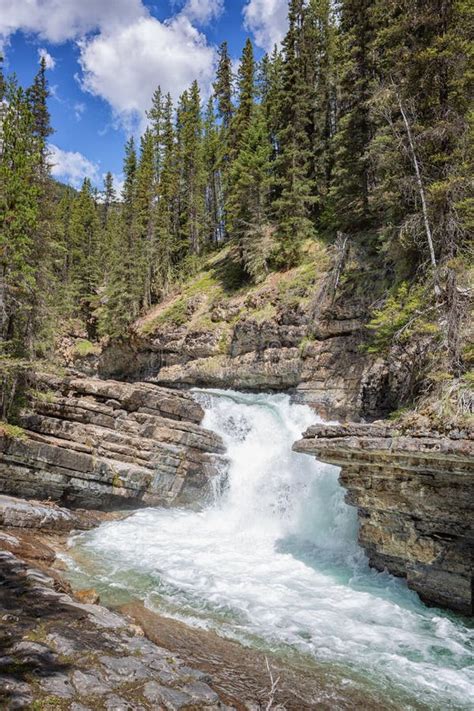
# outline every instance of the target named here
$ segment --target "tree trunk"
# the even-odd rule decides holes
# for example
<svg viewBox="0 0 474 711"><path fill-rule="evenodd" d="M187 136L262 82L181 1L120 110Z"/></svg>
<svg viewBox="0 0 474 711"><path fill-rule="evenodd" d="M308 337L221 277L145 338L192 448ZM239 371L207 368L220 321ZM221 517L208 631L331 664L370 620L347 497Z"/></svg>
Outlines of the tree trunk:
<svg viewBox="0 0 474 711"><path fill-rule="evenodd" d="M418 189L422 206L423 221L430 254L431 263L434 271L435 281L435 293L439 295L439 287L437 281L437 265L428 213L425 191L422 179L417 155L410 125L399 94L396 91L396 96L406 132L408 140L410 155L414 167Z"/></svg>

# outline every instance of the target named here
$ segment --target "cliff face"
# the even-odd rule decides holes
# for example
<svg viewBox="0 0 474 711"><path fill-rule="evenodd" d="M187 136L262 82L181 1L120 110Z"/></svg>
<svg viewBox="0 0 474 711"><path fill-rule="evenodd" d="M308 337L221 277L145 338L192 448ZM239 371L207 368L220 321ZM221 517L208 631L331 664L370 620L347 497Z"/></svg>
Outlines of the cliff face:
<svg viewBox="0 0 474 711"><path fill-rule="evenodd" d="M22 416L23 436L19 438L0 436L0 492L31 498L50 498L70 505L94 508L184 503L195 503L208 493L210 479L216 475L223 446L218 436L200 427L203 411L190 395L143 383L131 384L85 378L43 376L37 378L38 388L30 409Z"/></svg>
<svg viewBox="0 0 474 711"><path fill-rule="evenodd" d="M375 425L318 425L308 429L303 438L294 445L294 450L313 455L321 460L341 467L340 481L347 491L346 501L357 507L359 515L359 541L367 553L371 565L379 570L386 569L394 575L405 577L409 587L416 591L425 602L468 614L473 615L474 487L474 435L465 431L452 431L449 436L441 436L429 431L415 430L404 433L392 427Z"/></svg>
<svg viewBox="0 0 474 711"><path fill-rule="evenodd" d="M313 274L310 279L298 268L286 274L271 275L264 284L234 295L221 295L196 289L189 298L182 295L171 298L136 325L128 341L110 343L95 360L96 371L101 377L148 381L169 387L199 386L256 390L293 390L296 398L307 403L325 418L356 419L383 415L395 407L403 381L400 372L388 362L370 355L362 348L367 305L363 299L355 297L338 302L314 303L314 295L320 293L324 278Z"/></svg>

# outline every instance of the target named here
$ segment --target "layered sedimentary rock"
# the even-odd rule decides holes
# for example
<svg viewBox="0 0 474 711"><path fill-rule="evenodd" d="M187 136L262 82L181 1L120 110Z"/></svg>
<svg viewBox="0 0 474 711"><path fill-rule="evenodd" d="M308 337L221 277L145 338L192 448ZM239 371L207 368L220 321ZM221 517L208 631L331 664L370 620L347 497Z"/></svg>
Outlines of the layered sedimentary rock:
<svg viewBox="0 0 474 711"><path fill-rule="evenodd" d="M43 376L38 376L38 389L30 407L20 420L25 432L21 438L0 436L0 492L31 498L50 498L68 505L97 508L121 505L148 505L198 502L208 492L210 479L217 474L224 448L219 437L199 426L204 410L189 395L148 384L98 380L87 378Z"/></svg>
<svg viewBox="0 0 474 711"><path fill-rule="evenodd" d="M393 409L400 385L400 376L390 364L367 354L361 347L364 340L364 305L355 301L332 306L330 314L322 313L315 319L310 302L287 305L266 293L258 316L252 316L252 312L236 317L232 305L210 311L211 326L193 325L192 320L182 325L161 323L146 336L137 332L128 342L112 343L97 360L98 372L102 377L145 380L169 387L199 386L256 390L294 390L297 398L313 407L326 418L358 418L383 414Z"/></svg>
<svg viewBox="0 0 474 711"><path fill-rule="evenodd" d="M470 615L473 611L474 483L474 435L466 431L453 431L447 436L430 431L414 430L405 433L391 426L354 424L350 425L317 425L308 429L303 438L293 446L296 451L314 455L318 459L341 467L340 481L347 491L346 498L348 503L357 507L359 514L359 541L367 553L371 565L379 570L386 569L394 575L405 577L410 588L416 591L424 601Z"/></svg>

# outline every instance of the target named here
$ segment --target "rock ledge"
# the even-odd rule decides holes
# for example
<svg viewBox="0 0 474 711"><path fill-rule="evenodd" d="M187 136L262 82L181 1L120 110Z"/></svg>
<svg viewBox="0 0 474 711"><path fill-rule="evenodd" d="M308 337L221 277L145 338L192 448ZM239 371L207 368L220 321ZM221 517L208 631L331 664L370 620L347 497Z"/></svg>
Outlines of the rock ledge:
<svg viewBox="0 0 474 711"><path fill-rule="evenodd" d="M454 431L445 436L425 430L401 431L383 424L317 425L309 428L293 448L297 451L313 455L318 459L341 467L340 482L346 488L346 502L357 507L359 516L359 541L367 553L371 565L379 570L386 569L394 575L405 577L410 588L416 591L425 602L469 615L473 615L474 469L474 437L468 431Z"/></svg>

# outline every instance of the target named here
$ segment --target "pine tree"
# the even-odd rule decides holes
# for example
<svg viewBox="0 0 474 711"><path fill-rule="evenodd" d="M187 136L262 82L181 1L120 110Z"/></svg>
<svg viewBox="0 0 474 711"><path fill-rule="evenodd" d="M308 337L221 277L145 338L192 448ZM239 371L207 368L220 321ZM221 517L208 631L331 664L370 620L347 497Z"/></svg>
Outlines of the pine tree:
<svg viewBox="0 0 474 711"><path fill-rule="evenodd" d="M229 197L228 212L230 224L229 231L236 243L240 262L246 272L254 281L258 281L268 273L271 255L274 248L273 229L269 220L269 203L271 172L271 147L268 137L268 130L263 109L259 106L254 108L248 126L241 139L240 151L232 165L230 174L232 189Z"/></svg>
<svg viewBox="0 0 474 711"><path fill-rule="evenodd" d="M256 90L255 83L255 63L252 43L250 39L247 39L243 50L238 73L238 106L234 114L231 126L232 130L232 146L234 155L239 151L242 138L249 126L255 99Z"/></svg>
<svg viewBox="0 0 474 711"><path fill-rule="evenodd" d="M96 334L96 320L95 311L98 305L98 290L100 283L101 268L100 261L100 225L97 208L93 196L93 189L90 181L87 177L83 182L80 193L76 197L72 207L70 223L70 232L72 240L70 262L70 288L74 305L86 326L89 336L92 340Z"/></svg>
<svg viewBox="0 0 474 711"><path fill-rule="evenodd" d="M39 188L37 177L40 156L32 139L35 128L35 120L25 93L14 80L8 80L5 86L5 101L0 148L0 339L4 352L13 356L30 357L34 355L35 338L34 317L35 295L38 284L37 235L39 220Z"/></svg>
<svg viewBox="0 0 474 711"><path fill-rule="evenodd" d="M40 61L40 67L35 77L33 84L28 91L28 97L30 102L34 125L33 134L37 142L40 159L40 170L45 175L48 171L47 161L48 157L48 151L47 142L48 138L53 132L50 123L50 116L47 104L47 100L49 96L49 91L46 76L46 61L44 55Z"/></svg>
<svg viewBox="0 0 474 711"><path fill-rule="evenodd" d="M277 254L277 262L280 266L289 267L297 263L302 241L314 235L314 227L310 219L311 209L314 199L312 194L313 188L310 176L311 154L311 145L308 133L310 98L305 78L303 34L304 0L291 0L289 7L289 29L283 43L284 63L283 61L281 94L279 98L279 122L281 127L278 132L278 142L279 150L275 164L278 195L274 202L275 218L279 248Z"/></svg>

